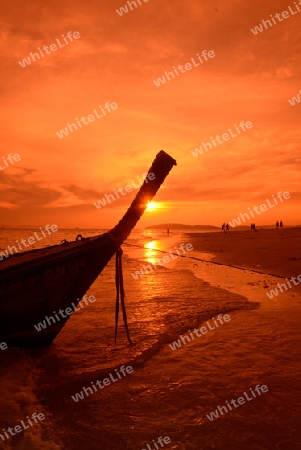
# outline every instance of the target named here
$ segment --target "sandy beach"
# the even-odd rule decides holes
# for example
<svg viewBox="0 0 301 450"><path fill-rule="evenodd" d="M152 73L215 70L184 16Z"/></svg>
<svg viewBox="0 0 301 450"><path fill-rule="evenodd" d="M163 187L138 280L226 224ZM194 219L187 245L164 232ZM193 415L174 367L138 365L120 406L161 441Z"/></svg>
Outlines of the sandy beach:
<svg viewBox="0 0 301 450"><path fill-rule="evenodd" d="M0 450L94 450L112 448L119 450L157 450L158 439L166 436L168 450L301 450L300 414L301 398L301 342L300 331L301 309L301 282L280 290L279 286L301 274L301 227L280 230L271 229L205 233L191 233L135 230L123 246L123 271L129 327L134 345L129 345L121 320L117 339L114 343L115 311L115 262L113 258L87 292L87 296L92 296L97 300L73 314L51 346L36 350L18 350L11 346L2 351L3 369L0 375L0 393L3 407L0 416L3 432L0 443ZM7 430L33 414L42 414L45 420L23 430L17 436L10 436ZM79 233L84 236L97 234L97 230L59 230L57 234L49 236L50 243L66 238L71 240ZM20 230L4 232L0 248L10 244L19 236ZM123 366L132 368L126 377L117 377ZM171 252L179 257L164 260L163 255ZM92 391L100 379L107 385Z"/></svg>
<svg viewBox="0 0 301 450"><path fill-rule="evenodd" d="M301 1L264 2L192 0L33 1L1 2L1 58L0 256L0 450L301 450L301 274L300 37Z"/></svg>
<svg viewBox="0 0 301 450"><path fill-rule="evenodd" d="M0 416L3 427L8 427L35 411L43 412L46 420L6 443L0 449L45 450L74 450L107 448L137 450L146 449L157 450L153 443L161 436L168 436L172 442L163 448L177 450L255 450L298 450L301 446L301 434L299 429L301 358L300 332L301 308L301 290L298 285L269 300L265 293L286 280L266 274L271 273L289 277L301 273L299 254L300 230L289 229L278 235L274 229L254 234L250 232L177 234L145 237L138 233L127 241L135 247L124 245L124 276L130 332L135 345L130 347L126 339L124 327L120 325L117 344L114 343L114 277L115 261L111 261L87 293L96 297L97 301L73 315L52 345L46 350L19 351L11 347L2 354L6 370L0 375L2 403L10 412L8 417L3 411ZM133 367L133 372L119 381L76 402L71 397L98 380L102 380L122 365ZM178 258L163 266L155 266L165 252L175 251L182 242L193 244L193 251L187 252L188 258ZM153 270L136 280L131 275L145 264L154 266ZM221 325L217 318L227 314L231 319ZM267 391L258 395L255 390L258 385L267 387ZM214 265L201 259L216 261L226 265ZM236 265L246 268L241 271L227 265ZM200 331L192 340L191 334L195 329ZM211 420L212 412L219 415ZM225 409L225 405L232 405L232 409ZM278 256L270 261L271 254ZM241 405L234 401L240 398Z"/></svg>
<svg viewBox="0 0 301 450"><path fill-rule="evenodd" d="M188 233L188 241L193 243L194 249L202 252L206 252L214 254L213 260L226 264L239 266L257 270L266 273L270 273L286 277L296 276L301 274L301 228L288 228L283 230L271 229L259 229L258 232L250 231L231 231L228 233L210 233L198 234Z"/></svg>

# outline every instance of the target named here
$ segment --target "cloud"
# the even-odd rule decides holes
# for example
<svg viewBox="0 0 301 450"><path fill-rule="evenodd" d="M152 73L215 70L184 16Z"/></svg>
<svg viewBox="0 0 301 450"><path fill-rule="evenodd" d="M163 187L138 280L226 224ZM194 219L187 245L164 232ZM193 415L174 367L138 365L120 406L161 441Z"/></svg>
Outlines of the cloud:
<svg viewBox="0 0 301 450"><path fill-rule="evenodd" d="M17 0L12 4L4 2L0 21L0 58L2 81L0 88L1 157L18 152L21 156L21 162L0 172L1 204L12 219L21 224L30 209L32 217L48 218L47 213L71 225L80 220L93 224L101 214L103 224L114 223L119 219L120 209L127 206L135 193L128 194L99 211L93 206L94 202L142 175L149 167L156 153L163 148L179 162L158 193L158 200L179 205L177 213L183 215L192 224L195 220L194 211L199 205L210 214L203 219L208 223L219 223L218 211L227 207L235 216L238 206L249 200L254 203L270 194L286 190L299 194L300 174L300 105L290 106L287 100L300 91L300 13L255 36L249 30L264 19L287 8L282 0L268 1L255 4L239 0L221 1L204 0L170 1L150 0L122 17L115 12L127 1L113 0L109 2L58 0L47 3L34 0L28 3ZM77 117L86 116L107 101L117 102L118 110L60 140L55 133ZM190 151L217 134L222 134L242 120L252 120L253 128L195 159ZM179 64L184 64L198 53L212 48L217 57L157 88L152 81ZM69 31L80 31L82 37L25 68L17 63L39 47L50 44ZM289 213L292 219L298 215L299 208ZM164 210L164 220L169 221L169 210Z"/></svg>
<svg viewBox="0 0 301 450"><path fill-rule="evenodd" d="M96 199L97 198L101 197L106 194L90 189L85 189L80 187L73 184L72 185L66 186L62 186L63 189L73 194L78 198L81 200L86 201L92 201Z"/></svg>
<svg viewBox="0 0 301 450"><path fill-rule="evenodd" d="M26 177L36 171L26 168L22 169L18 168L19 173L14 174L3 171L0 174L0 179L1 199L9 205L14 205L20 208L30 206L31 208L42 207L47 205L51 202L60 198L61 194L60 192L54 189L41 187L40 182L27 180ZM4 170L9 170L9 168Z"/></svg>

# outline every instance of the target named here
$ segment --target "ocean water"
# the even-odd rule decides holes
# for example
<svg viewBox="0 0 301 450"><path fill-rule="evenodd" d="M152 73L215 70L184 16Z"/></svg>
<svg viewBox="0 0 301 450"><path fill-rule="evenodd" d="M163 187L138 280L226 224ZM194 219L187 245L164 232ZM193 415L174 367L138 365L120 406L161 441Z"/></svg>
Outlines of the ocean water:
<svg viewBox="0 0 301 450"><path fill-rule="evenodd" d="M113 258L86 294L96 296L96 301L74 313L52 345L46 349L26 350L11 348L1 352L0 390L1 396L0 430L15 426L33 412L43 412L45 420L15 436L0 442L0 449L43 450L149 449L157 450L152 441L167 435L171 441L165 449L276 449L288 450L301 448L297 411L300 407L300 289L273 301L267 300L264 287L274 282L271 277L233 269L213 266L197 259L203 258L210 260L212 256L192 251L185 254L194 258L178 258L164 265L158 266L158 259L165 255L159 251L176 252L181 242L189 243L189 237L180 231L166 235L166 231L150 230L146 231L134 230L123 249L123 270L129 328L134 346L128 343L120 316L117 344L114 340L115 304L115 262ZM257 384L265 384L270 389L267 393L211 422L206 415L231 398L237 398ZM230 321L174 350L168 345L195 328L212 322L212 317L227 313L232 317ZM77 393L115 372L122 364L134 368L132 373L76 402L71 398ZM79 233L85 236L97 235L104 230L76 230L59 231L37 243L37 247L58 243L63 239L73 240ZM2 249L32 235L35 230L25 229L1 229L0 245ZM135 280L132 274L142 269L144 265L150 265L149 272Z"/></svg>

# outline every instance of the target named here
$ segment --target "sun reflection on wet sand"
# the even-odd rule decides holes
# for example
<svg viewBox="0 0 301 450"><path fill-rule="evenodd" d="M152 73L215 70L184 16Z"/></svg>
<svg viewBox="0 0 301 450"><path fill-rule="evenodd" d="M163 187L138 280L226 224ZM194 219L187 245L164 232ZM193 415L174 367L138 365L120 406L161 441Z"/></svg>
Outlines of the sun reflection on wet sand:
<svg viewBox="0 0 301 450"><path fill-rule="evenodd" d="M147 243L144 248L144 259L148 262L154 265L158 265L159 264L158 259L164 255L160 252L157 251L160 250L164 250L164 247L160 241L152 241L148 243ZM162 263L161 261L161 265L163 265Z"/></svg>

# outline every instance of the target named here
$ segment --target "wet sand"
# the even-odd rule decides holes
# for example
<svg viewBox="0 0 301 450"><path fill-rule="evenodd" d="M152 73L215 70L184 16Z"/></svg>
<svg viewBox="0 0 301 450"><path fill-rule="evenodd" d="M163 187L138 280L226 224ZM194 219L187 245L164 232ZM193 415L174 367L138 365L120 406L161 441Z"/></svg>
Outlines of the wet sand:
<svg viewBox="0 0 301 450"><path fill-rule="evenodd" d="M271 273L288 278L301 274L301 228L282 230L262 230L257 233L247 232L232 232L227 235L221 233L187 234L185 237L199 253L200 258L210 260L224 264L245 267L244 271L223 265L219 266L203 262L190 261L190 267L194 274L213 285L244 296L251 302L259 302L260 306L256 311L238 311L230 315L234 318L229 327L222 327L211 336L210 347L203 345L199 352L195 343L189 344L204 362L202 370L202 379L209 377L207 381L212 387L212 398L215 398L215 405L211 399L205 409L212 411L227 400L238 397L244 391L258 383L267 385L269 389L266 397L261 396L252 403L242 406L212 422L207 421L203 422L203 434L200 441L205 449L269 449L296 450L301 448L301 432L298 424L301 406L301 370L299 362L301 357L301 335L300 331L301 311L301 283L271 299L265 293L271 289L275 289L278 283L286 283L285 279L256 273L254 269L266 274ZM215 375L208 377L212 373L208 368L208 361Z"/></svg>
<svg viewBox="0 0 301 450"><path fill-rule="evenodd" d="M169 436L172 442L163 448L177 450L296 450L301 448L300 416L301 346L300 331L301 309L301 287L297 286L271 300L265 293L282 280L270 275L254 273L253 267L255 243L248 246L244 243L258 238L244 232L237 232L228 237L217 233L191 235L154 241L144 250L124 248L124 272L130 330L136 345L132 347L126 342L124 328L120 327L117 344L113 343L114 329L114 260L110 263L91 289L90 294L95 294L97 302L73 316L50 348L44 351L16 353L14 349L6 350L5 357L19 358L20 375L17 379L14 365L7 359L3 389L8 407L14 402L19 403L20 389L30 366L34 377L24 396L29 406L9 418L3 414L2 426L12 425L33 409L44 412L48 420L39 428L40 436L33 435L37 428L28 429L27 439L11 447L31 450L59 448L63 450L94 450L105 448L136 450L147 449L146 445L161 436ZM269 262L271 252L261 247L260 271L291 275L300 273L300 260L296 259L301 253L293 242L298 242L298 232L286 229L281 238L269 229L266 235L262 233L259 247L278 246L277 260ZM169 251L184 240L193 244L194 250L187 255L197 259L180 258L135 280L131 274L145 263L156 264L156 249ZM97 379L102 379L123 363L133 367L134 372L123 379L76 403L70 397ZM203 327L209 318L227 312L231 318L229 322L175 350L170 347L171 343L195 328ZM267 385L268 392L210 422L206 415L258 385ZM200 262L204 258L249 268L242 270ZM285 238L286 248L279 246ZM32 390L32 401L27 400Z"/></svg>
<svg viewBox="0 0 301 450"><path fill-rule="evenodd" d="M195 250L202 252L209 252L215 255L213 260L223 263L253 269L267 273L271 273L286 277L296 276L301 274L301 228L290 228L282 230L268 229L259 229L258 232L251 231L230 231L230 233L190 233L186 235L187 240L192 243Z"/></svg>
<svg viewBox="0 0 301 450"><path fill-rule="evenodd" d="M55 392L44 385L42 396L56 421L57 430L67 449L97 448L101 445L118 449L140 450L160 436L169 436L171 443L166 448L181 450L242 450L297 450L301 445L301 435L299 429L301 347L300 343L301 291L299 287L269 301L265 289L272 288L279 278L207 263L182 258L172 264L145 275L134 287L141 297L141 303L135 313L136 322L144 324L137 336L137 342L145 337L153 336L159 343L131 362L135 372L121 382L76 404L70 400L70 395L100 376L100 371L78 375L70 387L68 378L56 381L58 388ZM214 316L223 311L229 311L231 321L173 351L169 344L196 327L204 326L209 316ZM257 384L266 385L269 391L211 422L206 416L219 407L253 389ZM199 258L207 256L196 248L212 252L212 247L203 247L202 240L216 244L217 233L211 235L186 236L187 242L194 244L194 251L188 255ZM152 243L151 248L170 250L175 241L167 240ZM152 328L147 329L152 307L161 312L152 322ZM245 236L243 232L235 238L237 249L244 247ZM90 349L89 361L101 356L98 349ZM145 261L155 262L155 252L145 252ZM133 265L130 259L125 265L125 273L130 275L129 269ZM292 245L285 258L294 254L296 248ZM266 267L266 271L278 269L275 263ZM129 317L134 316L129 302ZM79 354L78 359L81 367L83 355ZM233 255L227 262L236 262ZM70 420L66 425L66 412ZM128 363L130 354L125 353ZM125 284L131 285L129 277ZM214 260L220 260L217 253Z"/></svg>

